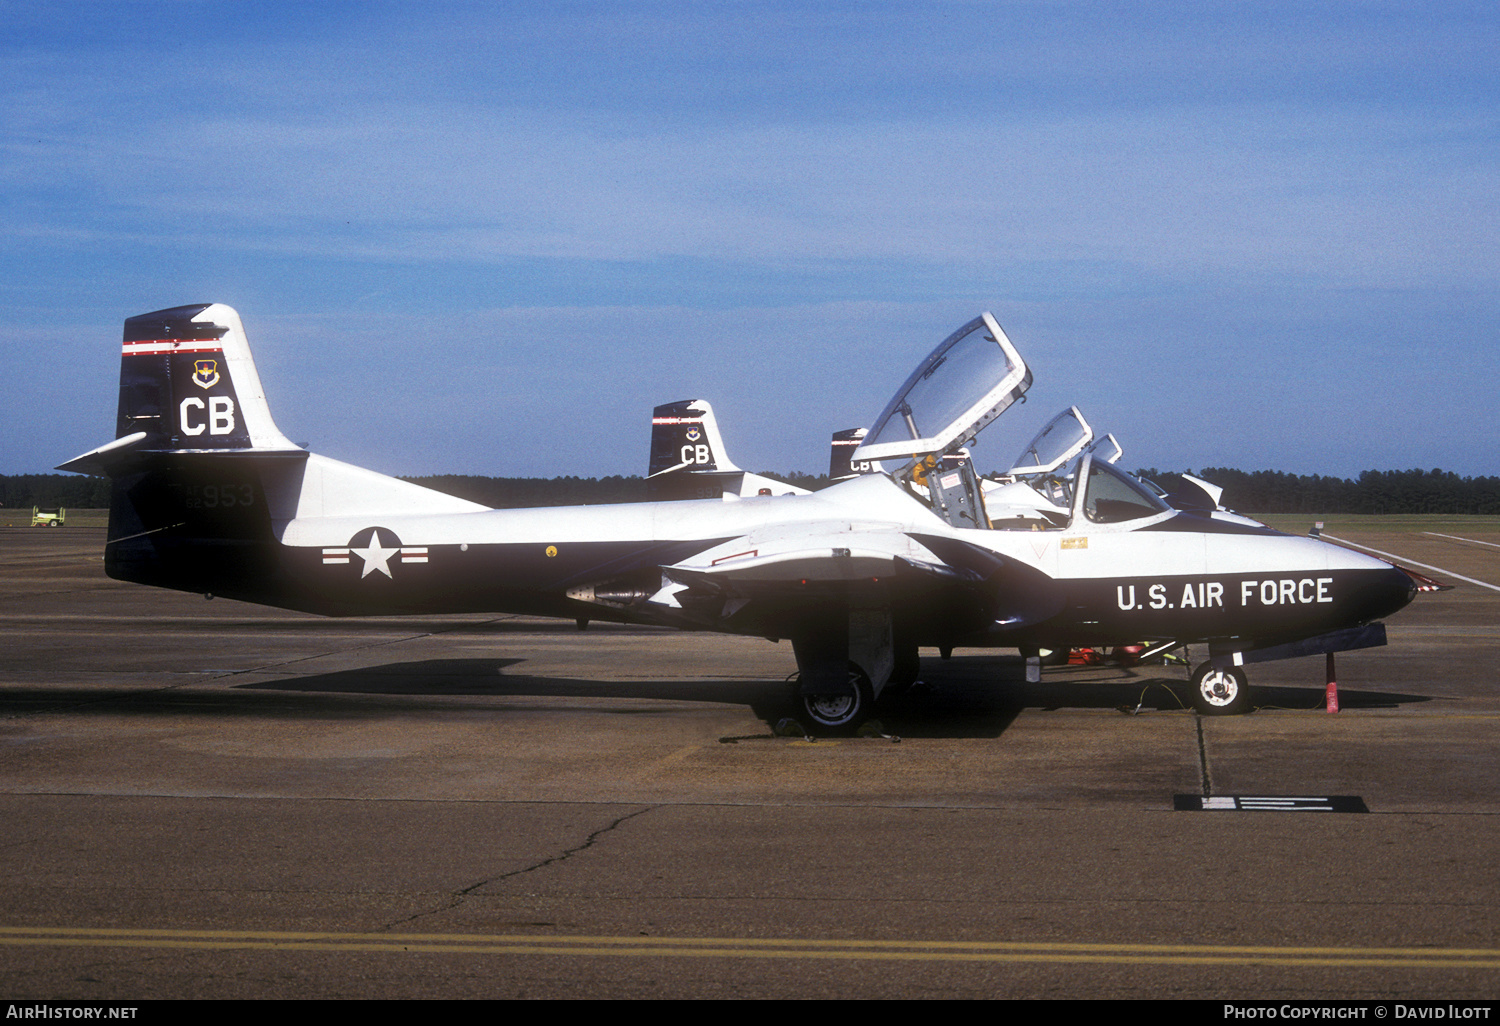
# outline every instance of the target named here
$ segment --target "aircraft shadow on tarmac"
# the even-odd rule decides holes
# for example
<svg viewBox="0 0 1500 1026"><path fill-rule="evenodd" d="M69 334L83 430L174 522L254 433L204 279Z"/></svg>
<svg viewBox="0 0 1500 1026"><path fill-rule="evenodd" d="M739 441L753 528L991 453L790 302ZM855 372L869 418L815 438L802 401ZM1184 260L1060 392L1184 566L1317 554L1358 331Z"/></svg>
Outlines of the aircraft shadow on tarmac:
<svg viewBox="0 0 1500 1026"><path fill-rule="evenodd" d="M1022 662L1016 657L960 657L947 662L924 658L922 682L899 694L887 693L874 711L888 731L911 737L999 737L1023 710L1115 709L1125 713L1171 712L1192 714L1188 685L1180 669L1160 666L1134 667L1101 666L1044 672L1042 683L1026 684ZM611 699L726 703L746 706L770 727L785 717L798 718L799 706L791 685L781 680L590 680L529 675L513 670L526 660L468 658L412 661L232 686L237 691L404 697L441 696L534 698ZM1324 688L1270 685L1254 688L1255 708L1314 711L1324 709ZM1340 688L1340 706L1347 710L1392 708L1431 700L1426 696ZM629 715L633 710L621 705L609 711ZM640 711L662 715L660 708Z"/></svg>
<svg viewBox="0 0 1500 1026"><path fill-rule="evenodd" d="M720 703L746 707L770 729L786 716L805 723L793 685L779 679L592 680L530 675L514 671L525 659L469 659L394 662L365 668L204 688L125 687L117 689L36 686L0 687L0 714L244 717L400 716L431 709L489 710L499 715L522 709L544 709L564 714L571 708L593 714L671 716L671 702ZM1188 688L1180 668L1095 666L1044 671L1042 683L1026 684L1020 660L1014 657L960 657L947 662L924 658L921 683L902 694L885 693L873 713L887 732L913 738L993 738L1001 735L1022 711L1100 710L1191 715ZM1324 709L1323 687L1262 685L1251 695L1255 708L1314 712ZM1430 696L1342 688L1339 693L1342 710L1388 709L1433 700ZM616 701L609 706L556 703L558 699L643 700L639 708ZM221 677L204 684L229 683ZM490 699L513 699L500 705Z"/></svg>
<svg viewBox="0 0 1500 1026"><path fill-rule="evenodd" d="M513 698L627 699L660 702L707 702L746 706L770 729L785 717L798 718L801 710L793 685L786 680L702 679L643 680L591 680L527 675L513 670L523 659L425 659L233 686L235 690L298 692L321 695L506 697ZM890 730L897 726L911 736L998 737L1030 702L1018 702L1008 682L987 675L983 679L961 680L884 700L874 713ZM658 705L636 714L667 715ZM609 709L625 716L633 713L626 704ZM510 703L495 712L516 707Z"/></svg>

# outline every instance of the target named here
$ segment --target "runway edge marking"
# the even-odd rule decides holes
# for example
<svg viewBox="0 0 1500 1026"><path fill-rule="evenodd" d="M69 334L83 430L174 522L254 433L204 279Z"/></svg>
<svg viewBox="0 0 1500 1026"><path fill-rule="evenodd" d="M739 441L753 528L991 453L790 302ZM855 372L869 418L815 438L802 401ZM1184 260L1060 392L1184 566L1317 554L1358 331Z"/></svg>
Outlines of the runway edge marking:
<svg viewBox="0 0 1500 1026"><path fill-rule="evenodd" d="M1473 584L1495 591L1500 592L1499 586L1468 577L1443 568L1423 563L1334 536L1325 533L1320 536L1324 539L1357 548L1391 560L1397 560L1405 564L1430 570Z"/></svg>

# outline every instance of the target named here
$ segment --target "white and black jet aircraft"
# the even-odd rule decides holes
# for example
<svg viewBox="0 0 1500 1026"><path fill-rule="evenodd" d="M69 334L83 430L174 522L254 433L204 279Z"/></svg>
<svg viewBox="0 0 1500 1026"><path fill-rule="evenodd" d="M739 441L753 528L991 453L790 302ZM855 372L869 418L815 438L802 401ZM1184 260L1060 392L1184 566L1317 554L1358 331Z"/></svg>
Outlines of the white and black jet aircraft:
<svg viewBox="0 0 1500 1026"><path fill-rule="evenodd" d="M1238 712L1246 707L1244 663L1384 644L1380 618L1403 607L1416 592L1412 578L1387 562L1320 541L1173 509L1134 479L1085 453L1072 477L1065 524L995 528L970 460L946 461L1025 392L1032 374L989 313L961 327L920 363L853 454L898 469L854 477L815 493L580 507L494 510L302 450L275 428L237 312L224 305L198 304L131 317L125 322L116 439L58 468L111 476L112 497L105 566L113 578L332 615L490 611L653 624L791 640L806 716L827 728L861 721L884 689L916 677L919 647L1014 647L1033 658L1038 649L1158 641L1208 643L1210 656L1193 674L1195 702L1206 713Z"/></svg>

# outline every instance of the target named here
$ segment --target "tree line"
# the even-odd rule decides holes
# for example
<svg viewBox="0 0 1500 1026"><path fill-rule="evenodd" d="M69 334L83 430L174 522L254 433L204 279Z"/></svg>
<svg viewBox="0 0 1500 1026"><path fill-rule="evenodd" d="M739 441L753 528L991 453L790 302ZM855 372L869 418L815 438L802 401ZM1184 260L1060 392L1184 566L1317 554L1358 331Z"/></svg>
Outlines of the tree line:
<svg viewBox="0 0 1500 1026"><path fill-rule="evenodd" d="M1252 513L1400 514L1500 514L1500 476L1463 477L1444 470L1364 471L1355 479L1315 475L1299 475L1267 470L1251 472L1228 468L1208 467L1192 475L1224 488L1221 504L1237 511ZM1174 492L1179 475L1145 468L1136 473Z"/></svg>
<svg viewBox="0 0 1500 1026"><path fill-rule="evenodd" d="M435 475L401 478L406 481L495 508L510 508L639 502L648 499L645 479L638 476L593 478L563 477L549 479L488 477L469 475ZM107 508L110 503L110 484L107 478L65 474L25 474L21 475L0 475L0 506L7 508ZM827 476L768 473L764 475L813 490L827 484Z"/></svg>
<svg viewBox="0 0 1500 1026"><path fill-rule="evenodd" d="M73 508L107 508L110 503L110 482L105 478L66 474L24 474L20 475L0 475L0 507L29 509L34 506L48 509L60 507Z"/></svg>
<svg viewBox="0 0 1500 1026"><path fill-rule="evenodd" d="M1355 479L1210 467L1190 474L1224 487L1223 505L1247 513L1500 514L1500 476L1463 477L1443 470L1365 471ZM402 479L494 508L514 508L646 501L646 482L642 477L561 478L506 478L465 475L435 475ZM9 508L103 508L109 505L108 479L66 474L0 475L0 505ZM828 484L827 475L761 473L813 491ZM1172 492L1179 485L1179 473L1147 468L1137 472Z"/></svg>

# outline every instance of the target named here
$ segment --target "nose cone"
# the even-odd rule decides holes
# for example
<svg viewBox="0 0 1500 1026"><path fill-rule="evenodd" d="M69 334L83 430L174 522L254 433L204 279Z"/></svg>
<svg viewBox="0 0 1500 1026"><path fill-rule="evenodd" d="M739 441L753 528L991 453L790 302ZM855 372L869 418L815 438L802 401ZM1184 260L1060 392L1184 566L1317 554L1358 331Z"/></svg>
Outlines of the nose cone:
<svg viewBox="0 0 1500 1026"><path fill-rule="evenodd" d="M1382 569L1371 570L1362 574L1356 597L1356 615L1359 622L1368 622L1380 619L1398 611L1412 601L1418 590L1418 584L1402 570L1386 563Z"/></svg>

